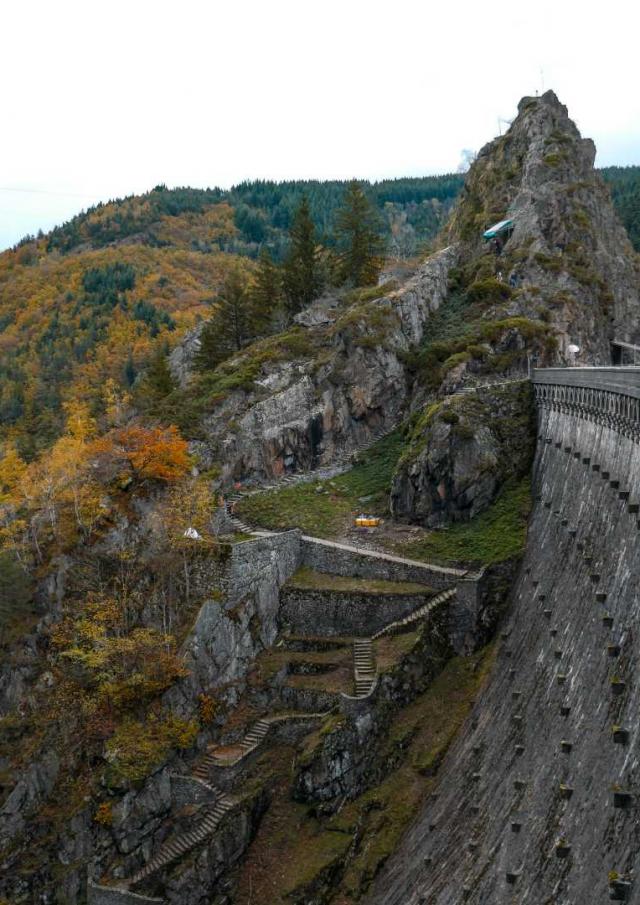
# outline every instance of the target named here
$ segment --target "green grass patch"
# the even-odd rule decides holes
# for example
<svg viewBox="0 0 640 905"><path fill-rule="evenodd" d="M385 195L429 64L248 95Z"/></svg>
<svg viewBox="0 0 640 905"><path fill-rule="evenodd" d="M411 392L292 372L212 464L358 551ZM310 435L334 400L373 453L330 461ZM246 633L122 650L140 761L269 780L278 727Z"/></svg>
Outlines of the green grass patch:
<svg viewBox="0 0 640 905"><path fill-rule="evenodd" d="M328 481L317 483L307 483L247 497L238 504L237 511L240 517L256 525L279 530L296 527L311 535L328 538L339 536L351 524L353 517L364 509L369 514L382 516L388 514L388 500L392 476L403 447L403 435L397 431L378 442L362 455L361 461L348 472Z"/></svg>
<svg viewBox="0 0 640 905"><path fill-rule="evenodd" d="M302 566L288 581L286 586L300 589L309 590L377 595L401 594L406 595L434 593L423 585L410 582L397 582L379 579L380 580L348 577L316 571L308 567Z"/></svg>
<svg viewBox="0 0 640 905"><path fill-rule="evenodd" d="M397 289L398 285L395 280L391 280L379 285L355 288L345 293L343 300L346 305L361 304L386 296Z"/></svg>
<svg viewBox="0 0 640 905"><path fill-rule="evenodd" d="M469 522L452 524L448 529L432 532L421 538L403 544L400 550L396 544L393 551L412 558L448 565L459 563L486 565L503 561L522 553L526 540L527 522L531 506L530 478L526 478L519 482L507 485L491 507Z"/></svg>

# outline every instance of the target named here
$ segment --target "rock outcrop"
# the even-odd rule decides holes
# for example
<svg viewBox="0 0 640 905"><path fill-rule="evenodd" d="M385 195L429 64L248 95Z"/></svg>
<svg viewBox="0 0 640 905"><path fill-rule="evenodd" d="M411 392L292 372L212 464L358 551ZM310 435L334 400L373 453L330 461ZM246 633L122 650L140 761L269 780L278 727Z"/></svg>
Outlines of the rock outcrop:
<svg viewBox="0 0 640 905"><path fill-rule="evenodd" d="M297 327L295 336L298 346L284 359L264 358L251 386L234 389L202 423L203 440L194 445L204 465L223 464L223 478L245 479L262 478L332 462L381 430L392 429L401 418L412 386L403 357L422 340L428 318L439 308L448 293L449 273L458 260L456 247L449 247L431 256L403 286L371 300L340 307L321 305L323 323L317 326L315 317ZM260 349L249 349L227 367L239 370L260 358ZM175 356L184 372L185 354Z"/></svg>
<svg viewBox="0 0 640 905"><path fill-rule="evenodd" d="M530 469L535 443L534 411L530 387L527 382L513 382L449 398L445 402L432 404L418 417L408 446L397 467L391 491L391 507L395 519L417 522L432 527L448 522L470 519L491 504L507 481L523 477Z"/></svg>
<svg viewBox="0 0 640 905"><path fill-rule="evenodd" d="M506 134L483 147L468 175L449 228L450 239L464 243L463 257L474 266L490 256L490 270L513 282L517 290L509 301L500 305L500 312L545 320L552 325L559 341L558 363L574 360L567 346L578 345L577 364L607 364L610 360L609 342L615 338L636 342L640 337L639 281L637 259L615 212L605 182L594 169L595 147L591 140L583 138L552 90L539 97L525 97L518 103L518 115ZM483 243L482 234L491 224L506 218L514 219L513 231L497 256Z"/></svg>

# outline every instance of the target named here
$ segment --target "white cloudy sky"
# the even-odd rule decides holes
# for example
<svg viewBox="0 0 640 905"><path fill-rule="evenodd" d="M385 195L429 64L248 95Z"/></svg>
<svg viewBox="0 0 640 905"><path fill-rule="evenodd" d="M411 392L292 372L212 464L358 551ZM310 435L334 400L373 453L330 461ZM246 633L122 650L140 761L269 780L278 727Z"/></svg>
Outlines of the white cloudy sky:
<svg viewBox="0 0 640 905"><path fill-rule="evenodd" d="M455 171L463 148L477 149L498 132L498 117L512 118L519 97L552 86L584 133L597 140L599 164L640 163L640 96L637 63L640 6L633 0L536 0L434 2L430 0L204 0L56 0L3 4L0 38L0 79L4 88L0 113L0 249L39 228L46 229L99 200L145 190L162 181L172 185L224 186L250 178L375 178Z"/></svg>

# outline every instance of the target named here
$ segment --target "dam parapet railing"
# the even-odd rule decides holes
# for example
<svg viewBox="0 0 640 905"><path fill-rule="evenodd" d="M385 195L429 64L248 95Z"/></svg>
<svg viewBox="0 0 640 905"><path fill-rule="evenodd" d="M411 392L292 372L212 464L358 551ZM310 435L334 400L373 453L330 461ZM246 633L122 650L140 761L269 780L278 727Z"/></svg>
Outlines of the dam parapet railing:
<svg viewBox="0 0 640 905"><path fill-rule="evenodd" d="M578 416L616 431L638 443L640 439L640 367L583 367L579 368L556 368L534 369L532 375L536 405Z"/></svg>

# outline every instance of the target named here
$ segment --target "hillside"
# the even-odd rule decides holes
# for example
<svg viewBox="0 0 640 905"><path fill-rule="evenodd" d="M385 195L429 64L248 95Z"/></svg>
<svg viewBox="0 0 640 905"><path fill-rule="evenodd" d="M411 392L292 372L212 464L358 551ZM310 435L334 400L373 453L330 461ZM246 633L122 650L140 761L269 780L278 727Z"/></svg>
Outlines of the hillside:
<svg viewBox="0 0 640 905"><path fill-rule="evenodd" d="M587 553L622 601L631 588L628 525L593 487L586 496L575 472L601 460L618 510L638 514L633 487L638 405L610 390L544 393L527 378L531 363L566 375L566 364L608 365L612 340L640 341L640 265L606 186L633 222L634 171L598 173L593 142L583 137L554 93L523 98L509 131L483 147L466 176L381 183L367 189L385 223L387 260L364 230L380 282L340 277L336 223L346 187L338 183L254 184L224 192L156 189L146 195L103 205L0 256L2 422L0 470L0 897L14 905L40 900L62 905L204 904L331 905L366 901L417 901L431 881L425 851L448 859L428 892L444 905L466 900L466 868L456 861L475 785L492 819L485 838L462 839L483 853L472 902L495 895L503 864L493 844L506 825L489 763L468 771L472 738L523 792L529 777L509 774L511 753L544 775L544 735L511 738L505 661L537 670L526 640L540 621L529 603L542 574L558 579L556 631L580 664L596 629L581 630L582 597L593 578L583 569L577 591L571 576ZM248 308L265 259L255 257L261 244L270 247L283 280L301 272L278 267L301 234L305 263L323 274L322 290L292 308L283 292L272 309ZM540 793L534 807L546 822L520 840L536 870L536 902L550 896L541 851L557 813ZM513 643L496 656L495 633L510 606ZM413 820L444 829L436 844L406 832ZM232 348L215 345L227 319L244 332ZM534 680L515 689L532 708L541 690ZM246 310L265 316L260 329L246 329ZM577 722L560 755L590 728ZM508 224L492 242L482 234L499 220ZM504 707L501 734L489 728L497 707ZM441 781L448 814L435 814ZM597 546L601 530L613 539L602 555ZM610 861L626 877L632 858ZM311 218L297 205L304 191L309 195Z"/></svg>
<svg viewBox="0 0 640 905"><path fill-rule="evenodd" d="M161 185L149 193L99 205L44 236L26 238L14 249L0 254L0 386L0 436L14 436L27 456L48 445L62 430L64 400L82 396L99 416L105 407L101 398L107 380L113 380L120 390L130 392L158 350L171 350L185 332L210 315L225 275L237 262L251 274L251 261L262 247L268 248L277 262L285 255L293 213L305 193L321 241L331 247L334 218L343 198L345 182L244 183L229 190L164 189ZM393 258L410 258L440 231L463 184L462 175L380 181L366 188L379 213L388 254ZM633 241L640 235L640 167L628 167L603 170L617 209Z"/></svg>
<svg viewBox="0 0 640 905"><path fill-rule="evenodd" d="M264 244L279 259L283 258L293 211L307 193L320 236L327 237L345 188L345 183L257 183L240 186L232 191L179 189L168 191L160 187L143 196L129 198L95 207L45 236L24 240L14 249L0 254L0 438L13 435L27 456L48 445L63 427L63 402L71 397L84 399L98 417L104 410L103 394L106 381L113 380L120 391L130 391L158 350L169 351L186 331L210 316L225 275L237 265L251 275L253 259ZM433 237L444 221L460 183L459 176L379 182L371 191L384 214L384 225L392 253L404 255L415 253L417 245Z"/></svg>

